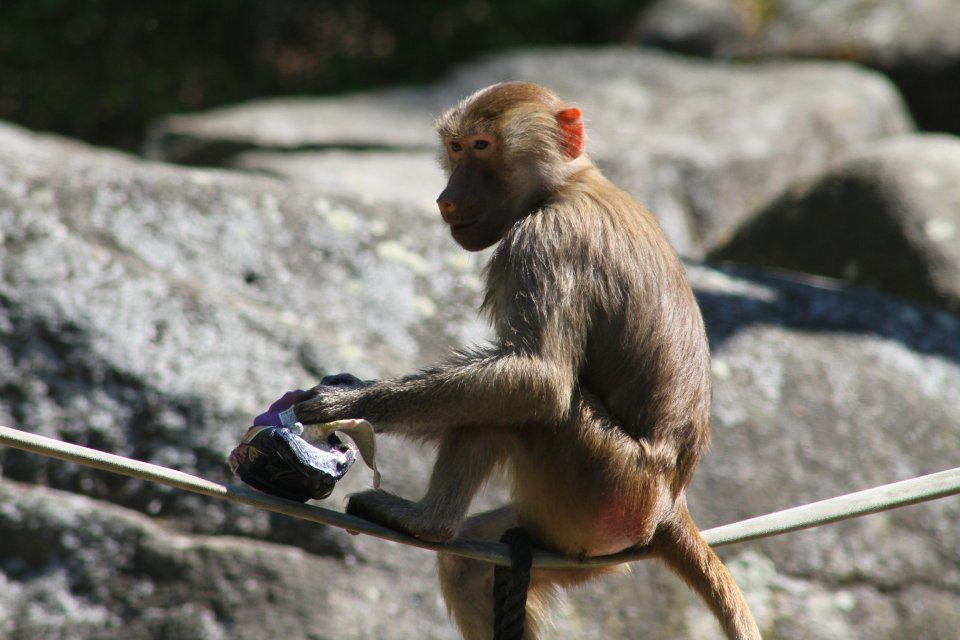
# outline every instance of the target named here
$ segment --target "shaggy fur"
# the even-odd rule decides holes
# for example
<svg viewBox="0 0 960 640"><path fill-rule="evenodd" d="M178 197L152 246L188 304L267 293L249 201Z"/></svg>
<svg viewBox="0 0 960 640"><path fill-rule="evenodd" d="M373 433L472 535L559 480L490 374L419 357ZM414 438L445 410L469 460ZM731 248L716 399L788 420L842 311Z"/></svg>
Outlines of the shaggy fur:
<svg viewBox="0 0 960 640"><path fill-rule="evenodd" d="M482 308L497 332L496 344L461 352L446 362L415 375L339 391L322 389L295 409L304 422L356 417L368 418L379 430L440 443L427 495L417 503L377 491L353 496L347 510L428 540L445 540L456 534L495 540L504 529L519 522L542 545L575 556L601 555L647 545L706 600L730 638L755 639L760 635L741 594L726 569L700 537L688 513L684 493L709 440L711 387L709 351L702 318L681 264L652 214L605 178L581 150L583 134L579 113L541 86L509 82L478 91L442 116L437 123L451 180L438 201L455 239L471 251L500 241L486 268L486 292ZM441 555L441 586L451 610L466 638L490 638L492 621L491 570L487 564ZM579 583L604 571L535 571L528 608L536 638L553 587ZM513 506L464 520L471 499L490 473L502 466L513 482Z"/></svg>

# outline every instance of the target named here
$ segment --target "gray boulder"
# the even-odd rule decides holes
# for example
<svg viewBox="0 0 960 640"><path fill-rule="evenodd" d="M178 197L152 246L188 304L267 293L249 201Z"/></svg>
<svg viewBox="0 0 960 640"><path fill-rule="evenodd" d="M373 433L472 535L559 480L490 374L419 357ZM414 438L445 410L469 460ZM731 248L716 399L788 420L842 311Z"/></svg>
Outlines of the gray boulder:
<svg viewBox="0 0 960 640"><path fill-rule="evenodd" d="M361 151L339 150L315 151L247 151L234 156L229 163L231 168L264 173L314 189L328 195L357 200L370 205L382 203L390 206L402 202L428 213L437 211L436 200L446 181L435 152L397 149L386 151Z"/></svg>
<svg viewBox="0 0 960 640"><path fill-rule="evenodd" d="M711 251L711 258L787 269L849 280L916 301L960 312L960 138L926 135L893 139L866 147L809 184L789 190L761 213L744 223L727 243Z"/></svg>
<svg viewBox="0 0 960 640"><path fill-rule="evenodd" d="M812 0L779 0L775 2L732 2L728 0L658 0L640 15L636 28L636 39L644 43L683 52L727 58L793 57L852 60L887 73L901 90L920 126L926 129L960 132L960 117L957 110L960 99L960 16L953 0L918 0L910 2L878 2L874 0L834 0L827 2Z"/></svg>
<svg viewBox="0 0 960 640"><path fill-rule="evenodd" d="M960 318L945 312L924 310L856 289L780 279L743 271L722 272L700 267L690 274L708 325L715 362L714 445L691 488L693 516L705 527L957 466L960 442ZM950 499L730 548L726 553L768 638L942 638L960 625L960 601L956 594L960 553L949 532L960 519L960 499Z"/></svg>
<svg viewBox="0 0 960 640"><path fill-rule="evenodd" d="M220 536L186 535L135 512L69 493L4 480L0 485L0 535L4 540L0 567L0 637L29 640L135 640L144 639L207 640L256 640L280 637L328 640L345 637L368 640L395 637L453 639L429 566L358 563L353 556L343 561L308 553L292 547ZM403 572L403 589L389 588L397 573Z"/></svg>
<svg viewBox="0 0 960 640"><path fill-rule="evenodd" d="M94 147L79 141L53 134L41 134L7 122L0 122L0 148L4 155L22 155L46 157L50 159L78 155L96 156L102 158L111 158L117 160L133 158L130 155L117 151Z"/></svg>
<svg viewBox="0 0 960 640"><path fill-rule="evenodd" d="M259 101L197 114L168 117L154 124L144 150L149 157L176 162L217 164L265 171L324 186L334 183L339 193L353 183L377 197L395 192L432 202L443 183L430 159L435 142L431 120L468 93L494 82L519 79L543 83L586 110L589 151L612 178L643 201L658 215L677 249L693 256L726 236L734 226L796 179L811 176L859 145L905 132L912 127L896 92L879 76L846 64L776 63L743 66L707 63L631 48L588 49L559 49L517 52L491 57L458 69L449 79L424 89L394 89L340 97ZM399 150L416 158L412 163L383 165L381 150L371 157L369 148Z"/></svg>

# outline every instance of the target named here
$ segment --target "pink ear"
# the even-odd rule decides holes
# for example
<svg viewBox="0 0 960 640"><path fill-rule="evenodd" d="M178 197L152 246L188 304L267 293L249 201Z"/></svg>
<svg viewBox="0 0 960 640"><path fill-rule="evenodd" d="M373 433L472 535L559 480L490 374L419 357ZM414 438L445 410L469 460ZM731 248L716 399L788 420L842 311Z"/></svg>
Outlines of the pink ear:
<svg viewBox="0 0 960 640"><path fill-rule="evenodd" d="M564 153L572 159L579 157L583 151L585 134L581 111L576 107L570 107L561 111L556 114L556 119L561 131L562 136L561 143Z"/></svg>

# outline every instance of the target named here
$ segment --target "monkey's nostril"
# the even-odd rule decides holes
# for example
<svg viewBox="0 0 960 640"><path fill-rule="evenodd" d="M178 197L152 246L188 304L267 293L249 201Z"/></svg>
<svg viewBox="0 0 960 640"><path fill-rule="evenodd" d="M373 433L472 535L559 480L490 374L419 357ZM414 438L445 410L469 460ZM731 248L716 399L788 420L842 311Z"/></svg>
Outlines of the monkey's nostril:
<svg viewBox="0 0 960 640"><path fill-rule="evenodd" d="M454 215L456 211L456 207L452 202L444 200L438 200L437 203L442 216L444 220L448 220L450 216Z"/></svg>

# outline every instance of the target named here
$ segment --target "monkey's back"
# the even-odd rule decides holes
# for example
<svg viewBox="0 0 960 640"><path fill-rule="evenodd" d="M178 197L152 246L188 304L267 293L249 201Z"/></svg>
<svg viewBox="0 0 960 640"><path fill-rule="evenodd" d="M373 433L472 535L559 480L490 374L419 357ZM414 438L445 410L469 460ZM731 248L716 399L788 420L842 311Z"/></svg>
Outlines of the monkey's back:
<svg viewBox="0 0 960 640"><path fill-rule="evenodd" d="M709 348L701 312L686 278L685 269L654 216L632 197L602 177L605 188L593 190L605 196L584 219L594 219L604 232L586 235L585 241L598 243L605 266L614 275L597 283L596 298L598 311L589 333L590 339L581 379L588 389L607 389L601 400L622 428L633 437L647 442L665 458L664 464L676 460L677 492L688 484L696 464L709 442L712 388Z"/></svg>
<svg viewBox="0 0 960 640"><path fill-rule="evenodd" d="M565 355L575 369L575 392L594 398L605 409L616 428L631 437L647 454L649 464L660 466L671 476L675 495L689 483L696 463L709 442L711 387L709 348L699 307L686 280L685 270L655 218L637 201L604 178L592 165L578 174L542 208L521 221L506 236L488 268L489 285L487 303L514 309L492 315L507 319L523 313L554 314L553 324L564 324ZM498 278L518 277L499 273L498 255L509 255L509 263L526 278L545 277L552 283L544 301L497 300L496 285ZM501 340L511 340L510 326L497 326ZM499 289L526 291L526 287Z"/></svg>

